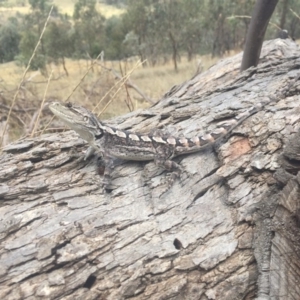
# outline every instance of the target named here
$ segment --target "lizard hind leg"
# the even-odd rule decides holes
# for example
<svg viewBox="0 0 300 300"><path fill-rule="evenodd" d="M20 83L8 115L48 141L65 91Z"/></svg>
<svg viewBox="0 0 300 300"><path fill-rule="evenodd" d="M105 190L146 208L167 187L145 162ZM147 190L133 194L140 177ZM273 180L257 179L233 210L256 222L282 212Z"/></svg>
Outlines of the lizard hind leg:
<svg viewBox="0 0 300 300"><path fill-rule="evenodd" d="M161 130L159 131L160 135L158 136L151 136L154 141L153 145L155 149L156 154L154 160L155 165L161 167L170 173L168 175L166 181L162 181L160 185L165 185L165 189L164 189L163 193L169 190L172 185L176 179L180 177L182 170L179 164L171 160L174 154L175 148L175 144L168 141L172 137L163 135ZM172 141L175 141L175 138L172 138Z"/></svg>
<svg viewBox="0 0 300 300"><path fill-rule="evenodd" d="M182 172L182 169L179 164L178 164L170 159L163 159L165 158L158 156L154 161L157 166L161 167L170 172L168 175L166 182L161 183L164 184L166 184L166 188L165 188L164 192L168 191L172 186L176 179L179 178Z"/></svg>

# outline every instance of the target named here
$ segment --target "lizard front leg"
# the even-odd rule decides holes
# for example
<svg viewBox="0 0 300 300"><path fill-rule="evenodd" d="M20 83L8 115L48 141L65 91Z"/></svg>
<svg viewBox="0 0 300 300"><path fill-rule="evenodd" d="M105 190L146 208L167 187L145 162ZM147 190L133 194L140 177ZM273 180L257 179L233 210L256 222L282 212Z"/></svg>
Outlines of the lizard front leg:
<svg viewBox="0 0 300 300"><path fill-rule="evenodd" d="M84 160L88 160L95 152L96 151L94 147L93 146L89 146L87 150L86 151L84 158Z"/></svg>
<svg viewBox="0 0 300 300"><path fill-rule="evenodd" d="M113 189L111 185L112 177L111 175L114 169L115 165L115 158L106 153L103 154L103 159L105 168L103 178L103 185L105 190L111 190Z"/></svg>

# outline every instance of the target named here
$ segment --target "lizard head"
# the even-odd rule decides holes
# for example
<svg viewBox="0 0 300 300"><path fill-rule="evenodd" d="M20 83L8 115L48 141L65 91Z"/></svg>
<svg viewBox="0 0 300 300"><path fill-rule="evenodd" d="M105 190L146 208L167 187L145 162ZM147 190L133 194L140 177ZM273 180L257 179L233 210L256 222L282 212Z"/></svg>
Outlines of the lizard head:
<svg viewBox="0 0 300 300"><path fill-rule="evenodd" d="M103 130L101 128L101 123L93 113L86 109L78 105L73 104L69 102L70 103L63 103L57 101L50 103L49 108L53 114L63 121L64 123L79 134L81 138L82 138L91 144L97 139L101 138L103 134Z"/></svg>

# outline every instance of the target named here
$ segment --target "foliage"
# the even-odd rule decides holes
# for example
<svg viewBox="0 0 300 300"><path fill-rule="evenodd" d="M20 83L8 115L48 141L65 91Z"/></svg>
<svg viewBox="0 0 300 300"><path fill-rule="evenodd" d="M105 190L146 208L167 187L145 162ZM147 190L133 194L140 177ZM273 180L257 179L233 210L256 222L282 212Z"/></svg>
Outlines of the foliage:
<svg viewBox="0 0 300 300"><path fill-rule="evenodd" d="M18 53L19 51L19 44L21 36L20 37L19 25L18 20L15 18L10 18L4 25L0 27L0 62L5 62L13 60Z"/></svg>
<svg viewBox="0 0 300 300"><path fill-rule="evenodd" d="M96 9L96 0L79 0L75 5L73 17L75 23L74 26L74 36L73 36L75 45L76 55L80 57L91 57L95 58L103 50L104 42L104 23L105 19Z"/></svg>
<svg viewBox="0 0 300 300"><path fill-rule="evenodd" d="M287 30L290 37L295 38L293 39L299 38L300 34L300 21L299 17L300 13L300 1L296 0L282 0L284 1L279 1L277 9L272 17L271 22L275 23L276 24L282 29L283 29ZM268 37L270 38L274 38L277 34L279 30L275 30L271 32L269 32ZM291 9L298 14L298 18L291 10Z"/></svg>
<svg viewBox="0 0 300 300"><path fill-rule="evenodd" d="M64 68L66 75L68 75L68 72L66 68L65 61L64 57L70 57L74 51L71 34L72 25L67 18L60 18L59 20L53 21L49 24L45 33L45 41L44 45L46 50L47 62L53 62L56 64L62 64Z"/></svg>
<svg viewBox="0 0 300 300"><path fill-rule="evenodd" d="M23 22L23 28L22 35L19 47L20 49L20 53L17 57L17 60L22 64L26 66L40 37L45 23L48 15L51 8L51 4L49 0L29 0L31 8L31 13L25 16ZM38 69L45 71L46 66L47 62L47 50L44 44L44 39L42 39L41 44L31 64L31 69L35 70ZM53 18L58 18L59 16L57 7L54 7L52 14Z"/></svg>
<svg viewBox="0 0 300 300"><path fill-rule="evenodd" d="M167 56L171 54L175 70L177 69L177 60L180 59L180 52L188 53L189 60L197 54L210 52L214 55L220 55L229 50L243 43L249 20L250 19L227 19L232 15L240 14L249 15L255 0L247 1L240 0L228 1L210 0L212 1L186 0L159 1L153 0L141 0L139 1L129 0L127 11L123 18L124 26L137 43L135 48L138 49L139 56L143 60L147 57L153 65L159 56L164 56L165 61Z"/></svg>
<svg viewBox="0 0 300 300"><path fill-rule="evenodd" d="M63 65L67 74L65 63L65 58L95 58L103 49L106 59L117 60L137 55L142 61L146 60L148 64L154 65L160 62L166 63L168 60L172 60L175 71L182 54L187 54L189 60L200 54L222 55L232 49L243 47L255 0L162 0L107 0L103 2L113 5L126 5L126 12L121 16L114 16L106 20L96 8L96 0L78 0L75 4L72 19L60 13L57 7L54 7L51 18L40 46L30 68L44 70L49 62ZM30 12L22 18L16 19L10 19L0 25L0 61L5 62L17 58L19 62L26 65L39 38L53 0L29 0ZM300 2L296 0L284 0L279 2L278 6L272 18L271 22L288 30L290 35L295 38L300 36L299 19L290 11L290 7L299 14L300 10ZM278 29L270 25L267 32L267 38L273 38L277 36Z"/></svg>
<svg viewBox="0 0 300 300"><path fill-rule="evenodd" d="M18 62L26 66L32 54L39 37L37 34L32 31L27 31L25 32L24 32L20 42L19 49L20 47L20 54L16 57ZM46 61L45 53L44 55L40 49L39 49L31 63L31 69L34 70L40 69L43 70L45 69Z"/></svg>
<svg viewBox="0 0 300 300"><path fill-rule="evenodd" d="M124 57L125 51L123 48L123 43L125 39L126 33L124 30L122 20L118 17L114 16L108 19L107 19L104 25L105 27L105 45L103 48L105 51L105 56L107 59L114 60L120 60Z"/></svg>
<svg viewBox="0 0 300 300"><path fill-rule="evenodd" d="M127 1L128 0L105 0L104 2L109 5L117 6L120 7L118 6L122 6L126 5Z"/></svg>

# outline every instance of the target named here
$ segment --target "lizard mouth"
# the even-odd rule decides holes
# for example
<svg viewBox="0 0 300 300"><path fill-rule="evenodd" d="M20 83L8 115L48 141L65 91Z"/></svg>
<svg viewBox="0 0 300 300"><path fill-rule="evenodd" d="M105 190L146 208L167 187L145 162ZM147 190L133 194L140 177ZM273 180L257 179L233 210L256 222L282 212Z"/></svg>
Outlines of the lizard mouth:
<svg viewBox="0 0 300 300"><path fill-rule="evenodd" d="M66 109L62 103L58 102L53 102L49 105L49 109L53 112L52 113L61 119L65 122L69 122L75 118L76 118L76 115L69 110Z"/></svg>

